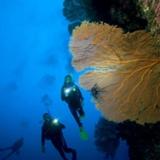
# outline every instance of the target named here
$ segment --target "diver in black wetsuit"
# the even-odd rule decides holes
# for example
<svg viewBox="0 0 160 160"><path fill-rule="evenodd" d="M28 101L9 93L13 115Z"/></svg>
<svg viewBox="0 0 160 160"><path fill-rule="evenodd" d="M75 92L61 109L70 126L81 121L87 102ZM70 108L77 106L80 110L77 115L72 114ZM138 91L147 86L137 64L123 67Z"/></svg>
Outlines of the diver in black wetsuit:
<svg viewBox="0 0 160 160"><path fill-rule="evenodd" d="M61 99L67 103L72 114L81 130L83 129L83 126L80 120L80 118L84 117L84 115L85 115L82 107L83 101L83 97L80 90L77 85L75 85L73 81L71 76L69 75L65 76L65 78L64 83L61 90Z"/></svg>
<svg viewBox="0 0 160 160"><path fill-rule="evenodd" d="M67 153L71 153L72 155L72 160L76 160L77 159L76 152L74 149L68 147L64 138L62 130L63 129L66 127L56 119L54 119L47 113L46 112L43 116L44 122L42 128L42 135L41 139L42 147L42 152L45 152L45 141L46 139L51 141L54 146L57 150L63 159L64 160L68 160L65 155L65 151Z"/></svg>
<svg viewBox="0 0 160 160"><path fill-rule="evenodd" d="M20 152L20 148L21 149L24 143L24 139L22 138L21 138L17 140L12 146L4 148L0 148L0 152L11 150L5 157L0 160L6 160L12 156L12 155L16 153L17 154L21 153Z"/></svg>

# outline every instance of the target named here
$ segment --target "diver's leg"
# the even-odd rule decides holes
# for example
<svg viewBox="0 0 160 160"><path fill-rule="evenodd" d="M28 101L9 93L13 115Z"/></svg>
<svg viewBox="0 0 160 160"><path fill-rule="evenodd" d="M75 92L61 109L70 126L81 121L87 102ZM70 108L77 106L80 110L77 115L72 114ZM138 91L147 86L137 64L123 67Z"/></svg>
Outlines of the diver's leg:
<svg viewBox="0 0 160 160"><path fill-rule="evenodd" d="M52 140L51 139L52 143L59 153L63 159L64 160L68 160L65 155L63 147L63 143L62 145L61 142L57 140L57 141Z"/></svg>
<svg viewBox="0 0 160 160"><path fill-rule="evenodd" d="M85 113L81 104L78 109L78 112L81 117L84 117L85 115Z"/></svg>
<svg viewBox="0 0 160 160"><path fill-rule="evenodd" d="M71 153L72 155L72 160L76 160L77 159L77 155L76 150L73 149L66 146L63 147L65 148L63 148L66 153Z"/></svg>
<svg viewBox="0 0 160 160"><path fill-rule="evenodd" d="M82 124L78 115L76 109L75 109L71 106L69 106L69 108L73 116L77 123L79 127L82 127Z"/></svg>
<svg viewBox="0 0 160 160"><path fill-rule="evenodd" d="M0 160L5 160L9 159L12 155L13 154L15 153L13 151L8 154L3 158Z"/></svg>
<svg viewBox="0 0 160 160"><path fill-rule="evenodd" d="M64 137L62 134L63 146L63 148L66 153L71 153L72 155L72 160L76 160L77 159L77 155L76 150L73 149L68 147Z"/></svg>

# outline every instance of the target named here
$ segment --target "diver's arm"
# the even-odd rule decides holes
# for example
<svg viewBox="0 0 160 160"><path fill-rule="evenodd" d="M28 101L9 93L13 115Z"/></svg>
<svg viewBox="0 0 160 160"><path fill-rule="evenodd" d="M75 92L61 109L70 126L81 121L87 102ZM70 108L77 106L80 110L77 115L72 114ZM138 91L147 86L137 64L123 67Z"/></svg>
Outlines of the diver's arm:
<svg viewBox="0 0 160 160"><path fill-rule="evenodd" d="M79 88L78 89L80 98L81 106L84 106L84 99L81 92Z"/></svg>
<svg viewBox="0 0 160 160"><path fill-rule="evenodd" d="M81 100L82 102L83 100L84 99L80 90L78 86L76 84L76 88L78 93Z"/></svg>
<svg viewBox="0 0 160 160"><path fill-rule="evenodd" d="M66 128L64 124L60 123L60 127L61 129L65 129Z"/></svg>
<svg viewBox="0 0 160 160"><path fill-rule="evenodd" d="M42 127L41 138L41 146L42 152L45 152L45 132L44 127Z"/></svg>
<svg viewBox="0 0 160 160"><path fill-rule="evenodd" d="M45 136L43 132L42 133L41 139L41 143L44 147L45 145Z"/></svg>
<svg viewBox="0 0 160 160"><path fill-rule="evenodd" d="M61 100L64 101L65 99L64 91L64 87L62 87L61 90Z"/></svg>

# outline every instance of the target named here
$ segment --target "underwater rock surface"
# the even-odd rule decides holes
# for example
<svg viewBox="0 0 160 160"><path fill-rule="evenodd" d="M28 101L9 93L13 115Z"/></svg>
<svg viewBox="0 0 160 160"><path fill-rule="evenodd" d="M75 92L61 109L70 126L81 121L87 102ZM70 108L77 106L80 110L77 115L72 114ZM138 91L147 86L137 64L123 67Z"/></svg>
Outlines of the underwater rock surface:
<svg viewBox="0 0 160 160"><path fill-rule="evenodd" d="M129 154L130 160L159 160L160 158L160 136L159 138L160 132L160 124L159 122L155 124L146 124L143 126L135 123L135 122L126 121L123 123L118 124L118 126L119 136L125 140L126 140L129 146Z"/></svg>
<svg viewBox="0 0 160 160"><path fill-rule="evenodd" d="M124 34L122 29L105 24L83 22L81 26L76 28L73 32L70 44L70 49L73 56L73 66L79 71L89 69L89 71L84 73L80 80L81 85L92 92L96 105L101 111L107 119L119 122L129 119L142 124L146 122L153 123L160 121L160 47L159 43L160 37L152 37L152 35L142 30Z"/></svg>
<svg viewBox="0 0 160 160"><path fill-rule="evenodd" d="M95 143L98 149L105 155L107 154L109 156L114 159L115 154L118 147L119 141L120 138L128 143L129 159L132 160L159 160L160 158L160 136L159 138L160 132L160 122L158 122L154 124L145 123L144 125L137 124L136 122L126 121L122 123L115 123L106 119L102 118L101 117L97 124L95 130ZM106 159L108 159L107 156Z"/></svg>
<svg viewBox="0 0 160 160"><path fill-rule="evenodd" d="M86 20L92 22L105 22L111 25L117 25L117 26L122 28L126 32L130 32L141 29L145 29L148 23L147 20L146 15L145 17L142 9L141 8L141 4L140 6L139 0L90 0L65 0L63 5L64 5L63 13L66 18L70 21L69 28L70 34L74 28L78 25L80 25L82 21Z"/></svg>
<svg viewBox="0 0 160 160"><path fill-rule="evenodd" d="M105 156L108 160L108 158L114 159L116 152L117 149L119 145L120 141L117 128L118 124L115 123L111 121L108 121L103 118L101 118L96 125L95 130L95 134L94 132L95 138L95 144L98 150L105 154Z"/></svg>

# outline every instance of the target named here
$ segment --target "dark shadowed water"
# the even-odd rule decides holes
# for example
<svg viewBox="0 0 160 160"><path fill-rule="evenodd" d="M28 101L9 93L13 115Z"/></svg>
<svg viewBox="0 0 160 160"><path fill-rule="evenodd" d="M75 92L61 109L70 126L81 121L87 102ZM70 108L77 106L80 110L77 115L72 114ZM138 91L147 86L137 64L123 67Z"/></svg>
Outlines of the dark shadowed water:
<svg viewBox="0 0 160 160"><path fill-rule="evenodd" d="M58 118L63 123L67 126L64 132L68 145L76 149L78 154L78 160L106 160L105 155L97 150L94 137L95 127L101 115L92 102L90 93L81 88L85 101L84 109L86 113L86 116L83 122L86 130L90 136L87 142L80 139L79 129L65 103L60 100L60 92L64 77L67 73L72 73L74 80L78 85L78 80L79 74L74 71L70 63L71 59L68 47L69 39L68 26L68 22L63 16L62 10L63 6L63 0L0 0L0 76L1 74L0 84L0 148L7 147L13 144L18 139L23 136L24 140L24 144L19 155L13 155L8 159L17 160L60 160L61 158L55 149L48 141L45 154L41 153L41 136L42 114L49 109L52 115ZM120 144L117 148L114 160L128 160L128 150L125 142L121 140ZM46 107L42 102L42 98L45 94L49 95L49 107ZM0 152L0 159L2 159L9 151Z"/></svg>

